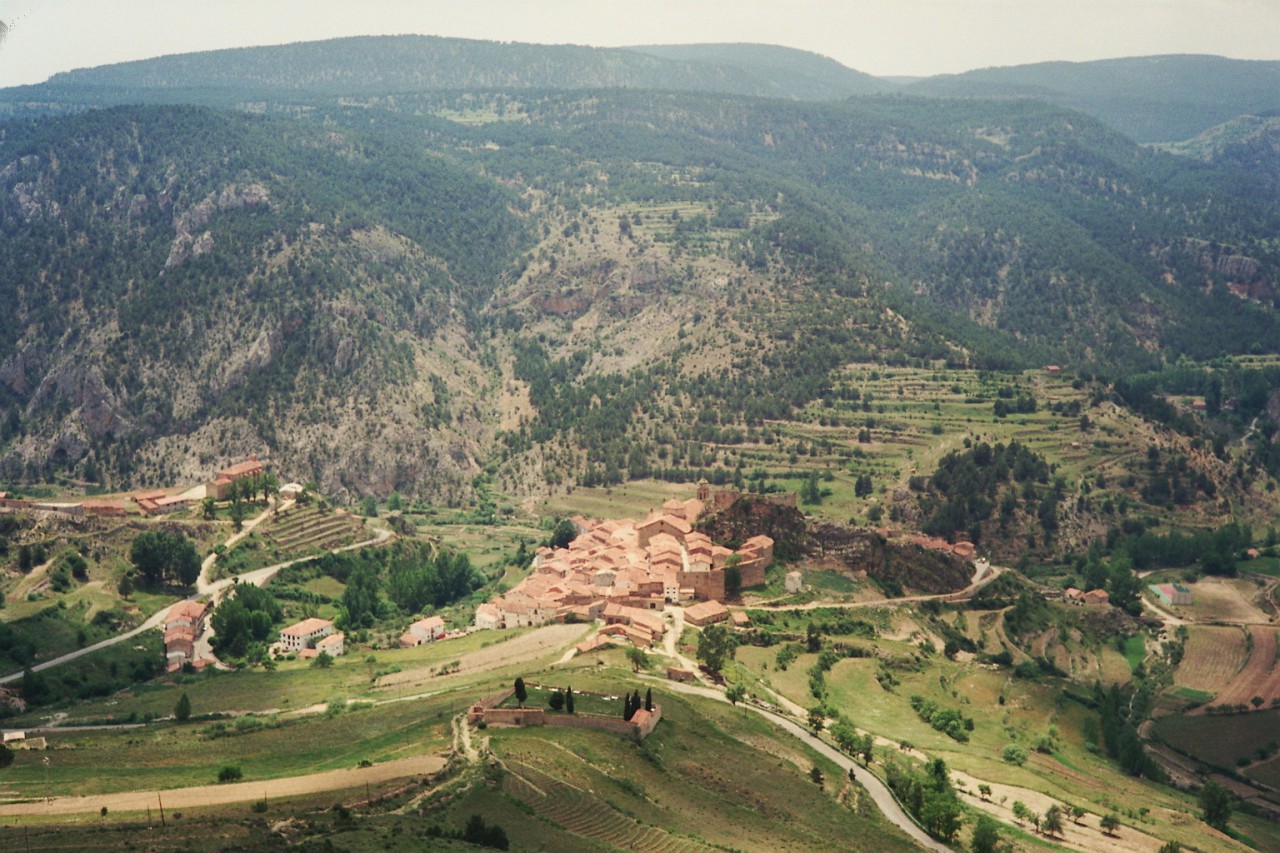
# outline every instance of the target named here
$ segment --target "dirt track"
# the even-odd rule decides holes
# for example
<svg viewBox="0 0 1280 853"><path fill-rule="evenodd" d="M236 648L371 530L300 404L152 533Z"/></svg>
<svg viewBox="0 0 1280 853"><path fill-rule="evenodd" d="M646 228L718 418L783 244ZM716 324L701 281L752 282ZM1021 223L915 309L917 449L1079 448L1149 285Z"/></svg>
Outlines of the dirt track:
<svg viewBox="0 0 1280 853"><path fill-rule="evenodd" d="M339 770L296 777L154 791L142 791L74 797L55 798L47 804L42 801L0 806L0 816L35 814L50 815L97 812L104 806L111 812L143 811L149 808L158 808L161 802L166 809L184 809L258 800L263 798L274 799L362 787L401 778L438 772L445 766L446 760L437 754L376 764L370 767Z"/></svg>

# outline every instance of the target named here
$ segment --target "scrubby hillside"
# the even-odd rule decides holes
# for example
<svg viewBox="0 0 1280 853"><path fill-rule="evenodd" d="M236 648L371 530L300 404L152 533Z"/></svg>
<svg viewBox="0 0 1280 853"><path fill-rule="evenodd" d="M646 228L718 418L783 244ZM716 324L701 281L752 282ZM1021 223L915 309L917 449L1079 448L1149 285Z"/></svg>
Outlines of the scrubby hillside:
<svg viewBox="0 0 1280 853"><path fill-rule="evenodd" d="M4 138L0 222L7 250L0 264L0 298L9 308L0 338L3 404L16 424L2 458L7 478L46 478L56 469L77 469L89 480L141 483L203 478L230 456L269 449L283 465L334 491L382 490L419 482L428 470L435 489L445 494L471 482L476 444L466 425L481 380L469 358L465 315L483 300L524 232L518 200L504 190L397 141L186 108L122 109L10 128Z"/></svg>

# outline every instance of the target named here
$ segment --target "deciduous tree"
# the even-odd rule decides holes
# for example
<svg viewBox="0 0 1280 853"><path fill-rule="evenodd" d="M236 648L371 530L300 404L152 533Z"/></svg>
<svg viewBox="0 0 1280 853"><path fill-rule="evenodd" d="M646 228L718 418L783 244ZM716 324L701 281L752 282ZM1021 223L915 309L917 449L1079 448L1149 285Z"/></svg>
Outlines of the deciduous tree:
<svg viewBox="0 0 1280 853"><path fill-rule="evenodd" d="M1222 785L1212 780L1205 783L1198 796L1198 801L1202 809L1204 822L1213 827L1222 831L1226 830L1232 811L1232 802L1230 792Z"/></svg>
<svg viewBox="0 0 1280 853"><path fill-rule="evenodd" d="M703 629L699 637L697 652L698 659L711 670L717 672L721 670L727 661L733 658L737 643L735 636L725 626L717 624L709 626Z"/></svg>

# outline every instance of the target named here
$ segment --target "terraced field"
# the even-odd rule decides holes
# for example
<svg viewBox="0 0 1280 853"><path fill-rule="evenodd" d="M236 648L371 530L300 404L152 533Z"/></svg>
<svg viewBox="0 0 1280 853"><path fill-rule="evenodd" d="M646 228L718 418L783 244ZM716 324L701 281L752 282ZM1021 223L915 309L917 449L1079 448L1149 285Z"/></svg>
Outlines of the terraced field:
<svg viewBox="0 0 1280 853"><path fill-rule="evenodd" d="M1202 623L1251 624L1266 624L1269 617L1252 602L1258 591L1257 586L1249 580L1237 579L1207 578L1192 585L1193 604L1179 608L1195 621Z"/></svg>
<svg viewBox="0 0 1280 853"><path fill-rule="evenodd" d="M535 809L538 813L576 835L604 842L618 848L646 853L697 853L714 849L693 839L677 836L659 827L640 823L624 815L580 789L543 773L529 765L514 761L507 761L509 772L504 779L504 791Z"/></svg>
<svg viewBox="0 0 1280 853"><path fill-rule="evenodd" d="M1279 629L1273 626L1253 625L1248 627L1252 642L1252 652L1248 661L1228 687L1217 695L1217 704L1243 704L1253 706L1255 697L1260 697L1262 701L1261 707L1269 707L1274 699L1280 699L1280 662L1277 658L1280 652Z"/></svg>
<svg viewBox="0 0 1280 853"><path fill-rule="evenodd" d="M1229 688L1248 660L1249 654L1245 631L1238 627L1224 626L1197 626L1190 629L1182 661L1176 672L1175 681L1178 686L1216 694Z"/></svg>
<svg viewBox="0 0 1280 853"><path fill-rule="evenodd" d="M343 510L324 511L314 506L296 508L279 515L262 531L263 539L268 546L282 552L302 552L315 549L328 550L354 543L364 529L364 521Z"/></svg>

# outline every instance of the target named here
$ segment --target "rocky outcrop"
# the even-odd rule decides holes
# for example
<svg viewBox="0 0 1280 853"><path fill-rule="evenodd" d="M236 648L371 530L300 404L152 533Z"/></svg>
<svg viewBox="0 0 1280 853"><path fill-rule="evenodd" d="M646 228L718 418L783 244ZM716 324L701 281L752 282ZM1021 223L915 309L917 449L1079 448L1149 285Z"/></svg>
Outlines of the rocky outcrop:
<svg viewBox="0 0 1280 853"><path fill-rule="evenodd" d="M699 520L697 526L714 541L731 548L737 548L750 537L762 534L774 539L774 555L781 560L795 560L805 552L806 522L803 514L794 506L772 501L768 495L744 494L727 507Z"/></svg>
<svg viewBox="0 0 1280 853"><path fill-rule="evenodd" d="M645 258L624 266L611 259L563 268L551 278L543 276L530 282L527 289L529 306L539 313L568 318L577 318L596 308L608 316L618 318L634 317L659 295L665 279L663 265L655 259Z"/></svg>
<svg viewBox="0 0 1280 853"><path fill-rule="evenodd" d="M1176 281L1180 277L1193 277L1193 281L1187 282L1210 288L1219 282L1237 297L1268 303L1280 294L1280 286L1262 263L1251 257L1242 254L1234 247L1214 242L1186 238L1152 247L1152 256L1170 272L1165 280Z"/></svg>
<svg viewBox="0 0 1280 853"><path fill-rule="evenodd" d="M226 186L219 192L211 193L201 201L174 217L175 236L164 266L167 270L211 252L215 246L212 234L207 230L202 231L216 213L269 204L270 194L266 186L257 182L243 186L233 185Z"/></svg>
<svg viewBox="0 0 1280 853"><path fill-rule="evenodd" d="M971 572L967 562L948 553L927 549L914 544L890 541L874 529L854 527L830 522L820 522L810 527L806 537L806 552L811 558L827 562L834 561L854 573L863 573L880 583L893 583L908 591L930 594L941 594L961 589L969 583Z"/></svg>

